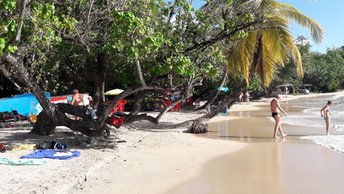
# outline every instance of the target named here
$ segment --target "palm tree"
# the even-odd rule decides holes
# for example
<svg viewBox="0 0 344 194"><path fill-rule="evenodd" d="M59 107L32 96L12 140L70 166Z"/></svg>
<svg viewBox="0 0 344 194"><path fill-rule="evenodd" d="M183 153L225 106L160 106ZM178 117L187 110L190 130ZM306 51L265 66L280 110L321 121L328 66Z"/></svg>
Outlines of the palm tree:
<svg viewBox="0 0 344 194"><path fill-rule="evenodd" d="M288 22L293 21L302 26L306 27L310 30L312 38L317 44L322 40L323 34L323 30L317 22L310 18L304 15L295 8L288 4L276 2L275 0L260 0L260 12L265 21L260 29L253 31L247 33L245 37L239 40L228 52L229 68L235 71L242 73L248 84L255 71L259 75L265 87L269 85L274 75L275 71L278 66L283 66L286 61L290 59L294 60L297 70L298 76L303 76L302 62L300 53L295 43L293 38L288 30Z"/></svg>

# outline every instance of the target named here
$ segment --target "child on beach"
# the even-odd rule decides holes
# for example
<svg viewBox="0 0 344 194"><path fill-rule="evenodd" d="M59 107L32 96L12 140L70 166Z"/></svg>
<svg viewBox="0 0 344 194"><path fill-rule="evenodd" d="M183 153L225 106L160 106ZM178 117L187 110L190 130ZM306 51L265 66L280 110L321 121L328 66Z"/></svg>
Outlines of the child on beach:
<svg viewBox="0 0 344 194"><path fill-rule="evenodd" d="M332 106L332 101L328 101L326 105L322 108L320 112L321 112L321 117L323 117L325 121L326 125L326 132L328 136L329 134L329 132L330 122L331 124L330 119L330 106Z"/></svg>

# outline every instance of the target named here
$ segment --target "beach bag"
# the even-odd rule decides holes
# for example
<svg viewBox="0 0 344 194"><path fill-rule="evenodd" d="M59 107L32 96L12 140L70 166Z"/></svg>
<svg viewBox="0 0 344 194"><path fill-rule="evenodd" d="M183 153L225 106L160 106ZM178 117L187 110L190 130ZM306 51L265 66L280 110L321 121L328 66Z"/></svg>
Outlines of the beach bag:
<svg viewBox="0 0 344 194"><path fill-rule="evenodd" d="M40 143L35 145L35 149L51 149L51 141L44 141Z"/></svg>
<svg viewBox="0 0 344 194"><path fill-rule="evenodd" d="M67 147L67 145L65 144L60 143L54 140L51 142L52 148L53 149L66 149Z"/></svg>
<svg viewBox="0 0 344 194"><path fill-rule="evenodd" d="M43 141L42 143L36 144L35 149L66 149L67 147L67 145L66 144L62 144L56 141L57 140L54 140L50 141Z"/></svg>

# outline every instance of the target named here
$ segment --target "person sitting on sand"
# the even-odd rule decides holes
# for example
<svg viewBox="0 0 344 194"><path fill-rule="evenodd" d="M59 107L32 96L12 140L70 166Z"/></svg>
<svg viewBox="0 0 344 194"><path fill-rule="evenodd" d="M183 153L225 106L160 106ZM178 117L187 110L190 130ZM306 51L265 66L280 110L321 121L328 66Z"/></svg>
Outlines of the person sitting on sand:
<svg viewBox="0 0 344 194"><path fill-rule="evenodd" d="M332 101L328 101L326 105L322 108L320 112L321 112L321 117L323 117L325 121L326 125L326 131L327 135L329 135L330 121L330 106L332 106Z"/></svg>
<svg viewBox="0 0 344 194"><path fill-rule="evenodd" d="M75 106L83 106L84 104L83 98L82 96L77 89L74 89L72 93L73 93L71 104ZM75 120L79 120L82 118L75 116Z"/></svg>
<svg viewBox="0 0 344 194"><path fill-rule="evenodd" d="M273 117L275 121L274 131L273 138L280 138L277 135L277 129L281 134L282 138L286 137L287 135L288 134L284 133L281 126L281 122L279 112L280 111L286 115L287 116L288 116L286 112L284 110L280 105L279 101L281 100L281 96L279 95L276 96L276 97L271 100L270 105L271 112Z"/></svg>
<svg viewBox="0 0 344 194"><path fill-rule="evenodd" d="M90 116L92 120L96 120L97 118L96 109L94 109L94 101L92 97L90 96L88 96L88 99L89 103L90 104L86 105L86 115L89 115Z"/></svg>
<svg viewBox="0 0 344 194"><path fill-rule="evenodd" d="M74 89L72 93L73 93L72 100L71 104L75 106L83 106L84 104L83 98L82 96L77 89Z"/></svg>

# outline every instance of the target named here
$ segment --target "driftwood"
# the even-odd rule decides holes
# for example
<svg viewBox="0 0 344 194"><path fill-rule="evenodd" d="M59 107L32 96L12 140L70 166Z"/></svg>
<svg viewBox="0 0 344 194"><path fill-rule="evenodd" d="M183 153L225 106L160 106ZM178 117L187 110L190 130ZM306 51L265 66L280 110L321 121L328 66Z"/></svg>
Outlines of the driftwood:
<svg viewBox="0 0 344 194"><path fill-rule="evenodd" d="M202 133L207 133L209 130L209 128L207 124L204 124L198 121L194 121L187 129L185 132L188 133L193 133L197 134Z"/></svg>

